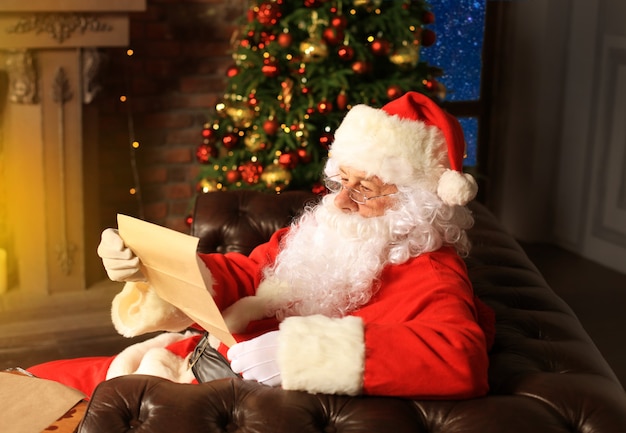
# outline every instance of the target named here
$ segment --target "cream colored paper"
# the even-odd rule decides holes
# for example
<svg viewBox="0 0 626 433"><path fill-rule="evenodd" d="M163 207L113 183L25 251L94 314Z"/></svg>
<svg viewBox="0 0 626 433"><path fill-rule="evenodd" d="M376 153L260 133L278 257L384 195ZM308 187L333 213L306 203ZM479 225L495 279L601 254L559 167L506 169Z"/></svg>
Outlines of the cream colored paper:
<svg viewBox="0 0 626 433"><path fill-rule="evenodd" d="M204 276L208 275L208 270L197 254L198 238L122 214L118 214L118 227L120 235L128 247L139 257L142 264L142 270L151 285L161 298L177 307L198 324L229 347L236 343L212 297L206 287Z"/></svg>
<svg viewBox="0 0 626 433"><path fill-rule="evenodd" d="M13 433L37 433L41 432L61 417L86 396L74 389L52 381L4 372L0 372L0 403L2 410L0 417L0 432Z"/></svg>

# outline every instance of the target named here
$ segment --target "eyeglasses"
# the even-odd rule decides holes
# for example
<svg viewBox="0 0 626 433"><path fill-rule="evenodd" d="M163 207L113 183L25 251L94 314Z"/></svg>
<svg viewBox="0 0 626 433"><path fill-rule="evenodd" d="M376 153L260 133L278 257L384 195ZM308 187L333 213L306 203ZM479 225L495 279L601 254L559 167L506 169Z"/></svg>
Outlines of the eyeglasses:
<svg viewBox="0 0 626 433"><path fill-rule="evenodd" d="M345 189L348 193L348 197L354 202L358 204L363 205L369 200L370 200L382 197L391 196L397 194L397 192L390 193L373 196L367 196L362 192L358 190L345 186L341 181L335 179L341 175L333 175L325 179L325 184L327 189L333 193L338 193Z"/></svg>

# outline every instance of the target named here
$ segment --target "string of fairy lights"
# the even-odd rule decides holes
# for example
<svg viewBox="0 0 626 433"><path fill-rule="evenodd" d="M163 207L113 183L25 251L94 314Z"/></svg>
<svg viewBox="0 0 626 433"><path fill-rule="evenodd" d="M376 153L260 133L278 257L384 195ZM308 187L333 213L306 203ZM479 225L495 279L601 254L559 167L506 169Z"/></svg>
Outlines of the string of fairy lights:
<svg viewBox="0 0 626 433"><path fill-rule="evenodd" d="M145 212L143 203L141 185L137 161L137 152L140 147L140 143L136 136L131 98L129 96L131 87L130 82L130 74L127 72L125 81L126 85L125 94L120 95L119 101L126 106L126 112L129 141L130 163L133 184L129 189L129 193L135 197L137 204L139 219L145 219ZM128 63L134 54L134 50L130 48L126 51Z"/></svg>

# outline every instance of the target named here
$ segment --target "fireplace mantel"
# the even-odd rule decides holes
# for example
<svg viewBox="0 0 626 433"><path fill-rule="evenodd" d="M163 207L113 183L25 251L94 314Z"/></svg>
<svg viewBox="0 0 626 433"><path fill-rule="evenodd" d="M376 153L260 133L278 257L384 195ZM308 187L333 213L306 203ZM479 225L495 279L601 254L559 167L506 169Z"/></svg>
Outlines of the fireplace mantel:
<svg viewBox="0 0 626 433"><path fill-rule="evenodd" d="M146 6L145 0L27 0L3 0L0 11L5 12L75 12L80 11L101 12L110 12L112 11L121 12L144 11Z"/></svg>
<svg viewBox="0 0 626 433"><path fill-rule="evenodd" d="M129 46L129 13L145 10L147 0L4 0L0 6L0 127L0 311L20 308L25 305L44 305L57 295L70 294L88 298L92 287L99 285L103 274L94 257L99 233L95 233L94 222L98 204L86 185L94 184L98 172L96 148L97 126L90 123L90 103L99 88L94 81L100 60L99 47Z"/></svg>

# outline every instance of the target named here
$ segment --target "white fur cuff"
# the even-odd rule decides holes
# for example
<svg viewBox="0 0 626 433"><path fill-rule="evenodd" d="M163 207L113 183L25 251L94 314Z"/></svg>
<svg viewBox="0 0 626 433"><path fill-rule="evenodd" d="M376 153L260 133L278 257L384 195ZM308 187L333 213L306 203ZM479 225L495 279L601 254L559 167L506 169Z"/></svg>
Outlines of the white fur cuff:
<svg viewBox="0 0 626 433"><path fill-rule="evenodd" d="M181 334L175 333L164 333L148 340L129 346L116 356L109 367L106 377L107 380L119 376L131 374L146 374L165 378L178 383L190 383L194 379L193 372L188 367L188 359L191 354L186 357L182 358L167 350L166 346L190 337L190 333Z"/></svg>
<svg viewBox="0 0 626 433"><path fill-rule="evenodd" d="M120 293L116 295L112 303L111 317L115 328L120 334L126 337L131 337L155 331L171 331L175 332L183 330L193 324L192 320L176 307L160 298L155 292L150 285L144 282L127 282Z"/></svg>
<svg viewBox="0 0 626 433"><path fill-rule="evenodd" d="M281 372L283 389L302 390L314 393L358 395L362 390L365 356L364 329L362 321L359 317L330 318L320 315L301 317L289 317L280 324L278 361Z"/></svg>

